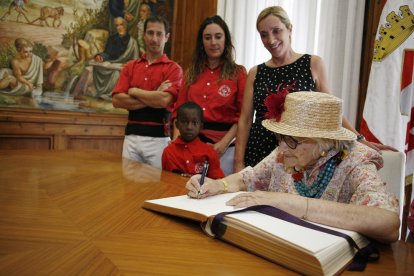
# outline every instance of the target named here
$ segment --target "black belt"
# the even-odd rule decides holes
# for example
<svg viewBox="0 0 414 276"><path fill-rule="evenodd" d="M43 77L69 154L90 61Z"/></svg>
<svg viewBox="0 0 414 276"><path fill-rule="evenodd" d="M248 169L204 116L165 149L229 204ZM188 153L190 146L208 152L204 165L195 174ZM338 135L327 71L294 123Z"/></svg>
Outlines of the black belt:
<svg viewBox="0 0 414 276"><path fill-rule="evenodd" d="M223 131L228 131L233 125L233 123L218 123L208 122L204 122L204 129L212 130Z"/></svg>
<svg viewBox="0 0 414 276"><path fill-rule="evenodd" d="M126 128L125 129L125 135L136 135L154 137L168 137L170 136L170 132L169 125L155 125L135 124L127 124Z"/></svg>
<svg viewBox="0 0 414 276"><path fill-rule="evenodd" d="M209 138L203 134L202 133L198 133L200 134L198 135L201 141L205 143L215 144L216 142L214 141L210 138ZM234 147L235 145L235 143L231 143L228 147Z"/></svg>

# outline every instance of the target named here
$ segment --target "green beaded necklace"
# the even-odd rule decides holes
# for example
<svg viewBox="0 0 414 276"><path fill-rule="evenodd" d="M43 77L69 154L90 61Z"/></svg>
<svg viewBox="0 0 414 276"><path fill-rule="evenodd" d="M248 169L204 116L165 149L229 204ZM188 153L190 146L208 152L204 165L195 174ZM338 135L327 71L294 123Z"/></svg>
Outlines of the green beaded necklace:
<svg viewBox="0 0 414 276"><path fill-rule="evenodd" d="M323 169L319 173L316 180L308 187L302 180L295 181L295 187L298 193L302 196L310 198L320 198L325 190L330 181L331 180L337 166L342 160L343 152L340 152L327 161Z"/></svg>

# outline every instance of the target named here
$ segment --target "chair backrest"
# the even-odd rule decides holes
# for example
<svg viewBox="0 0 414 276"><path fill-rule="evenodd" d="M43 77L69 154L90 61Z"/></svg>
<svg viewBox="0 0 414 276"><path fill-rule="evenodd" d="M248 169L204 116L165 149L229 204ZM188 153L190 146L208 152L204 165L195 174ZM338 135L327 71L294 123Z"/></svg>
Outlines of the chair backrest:
<svg viewBox="0 0 414 276"><path fill-rule="evenodd" d="M387 185L387 190L392 193L396 195L399 201L400 221L400 239L401 237L401 229L403 219L403 215L405 184L405 165L406 157L404 153L400 152L386 151L382 151L382 156L384 160L384 167L378 171L381 178Z"/></svg>

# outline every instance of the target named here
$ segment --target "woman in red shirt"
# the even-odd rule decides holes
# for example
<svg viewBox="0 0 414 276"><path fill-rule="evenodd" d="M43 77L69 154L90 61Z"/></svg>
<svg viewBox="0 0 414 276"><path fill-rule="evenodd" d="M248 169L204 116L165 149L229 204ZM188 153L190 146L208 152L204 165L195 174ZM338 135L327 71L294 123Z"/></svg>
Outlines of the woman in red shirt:
<svg viewBox="0 0 414 276"><path fill-rule="evenodd" d="M233 170L234 148L233 142L237 131L237 125L240 113L246 79L247 75L244 67L235 63L234 56L234 49L228 27L224 20L219 16L213 16L205 19L202 23L199 28L196 45L193 54L193 59L185 75L185 84L178 97L177 107L187 101L191 101L195 102L202 107L204 114L204 127L200 135L200 139L204 142L212 144L220 157L221 167L226 175L231 174ZM174 138L178 137L178 129L174 130Z"/></svg>

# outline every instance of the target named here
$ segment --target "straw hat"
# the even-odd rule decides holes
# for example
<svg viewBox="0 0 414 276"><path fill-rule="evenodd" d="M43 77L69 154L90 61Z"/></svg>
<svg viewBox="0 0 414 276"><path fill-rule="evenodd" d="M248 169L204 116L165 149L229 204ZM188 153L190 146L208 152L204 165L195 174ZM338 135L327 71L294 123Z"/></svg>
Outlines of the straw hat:
<svg viewBox="0 0 414 276"><path fill-rule="evenodd" d="M315 138L325 138L337 140L356 140L356 134L342 127L342 100L330 94L318 92L294 92L287 95L285 99L284 106L285 111L281 114L281 118L279 122L274 119L267 119L262 121L262 125L269 130L273 132L285 135L300 137Z"/></svg>

